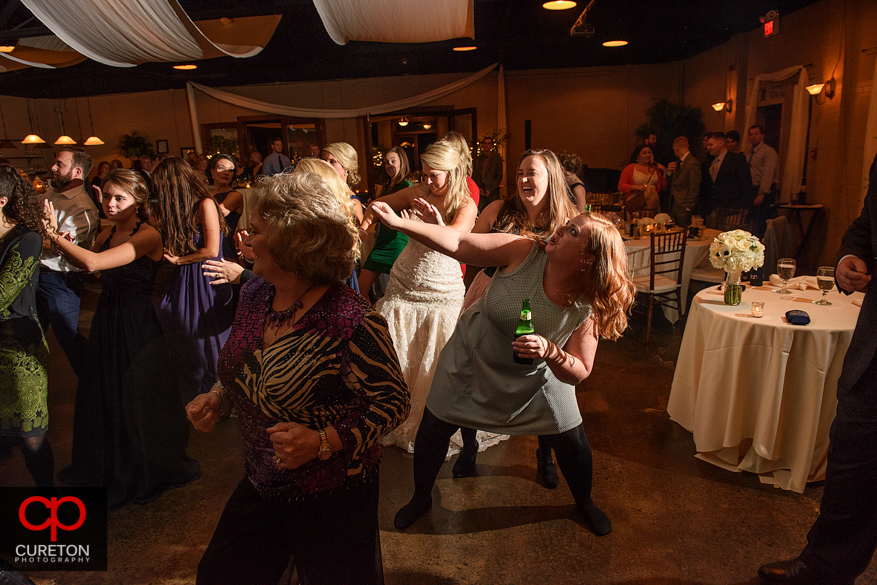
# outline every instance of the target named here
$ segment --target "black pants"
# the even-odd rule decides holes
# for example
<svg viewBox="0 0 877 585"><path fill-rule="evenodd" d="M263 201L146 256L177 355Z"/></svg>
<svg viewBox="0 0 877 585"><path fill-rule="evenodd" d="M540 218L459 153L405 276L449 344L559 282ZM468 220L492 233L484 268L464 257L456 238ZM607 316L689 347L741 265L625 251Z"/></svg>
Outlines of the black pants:
<svg viewBox="0 0 877 585"><path fill-rule="evenodd" d="M78 323L80 307L80 300L83 288L83 274L78 272L62 272L41 270L37 292L37 303L38 315L44 330L52 328L59 343L67 356L76 375L80 374L86 353L87 339L78 332Z"/></svg>
<svg viewBox="0 0 877 585"><path fill-rule="evenodd" d="M239 484L226 506L209 545L198 567L197 585L226 585L230 584L275 585L284 573L292 556L302 585L382 585L383 579L377 518L379 483L377 476L364 485L305 500L282 503L262 498L246 476Z"/></svg>
<svg viewBox="0 0 877 585"><path fill-rule="evenodd" d="M442 421L426 408L415 441L414 464L415 498L423 499L429 497L445 457L451 436L461 427ZM581 424L576 427L560 434L540 436L540 444L544 442L554 450L559 467L571 490L576 503L580 506L590 500L592 484L592 452Z"/></svg>
<svg viewBox="0 0 877 585"><path fill-rule="evenodd" d="M877 355L855 385L848 389L839 387L837 413L831 428L827 467L820 513L808 535L808 543L801 557L805 564L838 580L851 580L866 570L877 547Z"/></svg>

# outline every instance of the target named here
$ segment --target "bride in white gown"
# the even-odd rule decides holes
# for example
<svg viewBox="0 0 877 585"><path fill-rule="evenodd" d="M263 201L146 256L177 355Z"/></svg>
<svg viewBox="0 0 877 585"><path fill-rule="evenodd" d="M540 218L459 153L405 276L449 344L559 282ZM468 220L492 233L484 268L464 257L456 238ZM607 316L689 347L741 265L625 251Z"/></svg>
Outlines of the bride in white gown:
<svg viewBox="0 0 877 585"><path fill-rule="evenodd" d="M421 420L439 354L454 330L465 293L460 263L411 239L393 265L385 295L376 305L376 309L386 318L403 373L411 395L411 410L407 420L381 440L386 445L395 445L413 454L416 434ZM466 182L467 157L450 142L440 141L429 146L422 156L424 183L392 194L380 199L397 211L414 210L413 215L423 221L449 226L463 232L469 232L474 225L477 209L469 194ZM482 450L508 437L485 432L479 439ZM458 433L452 441L448 456L459 451L463 444ZM360 227L367 230L375 218L369 209Z"/></svg>

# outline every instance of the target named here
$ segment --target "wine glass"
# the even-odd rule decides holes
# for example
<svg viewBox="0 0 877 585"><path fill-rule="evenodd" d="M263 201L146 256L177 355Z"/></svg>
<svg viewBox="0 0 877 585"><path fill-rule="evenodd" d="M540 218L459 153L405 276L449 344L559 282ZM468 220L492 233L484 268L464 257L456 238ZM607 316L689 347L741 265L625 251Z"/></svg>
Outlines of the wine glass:
<svg viewBox="0 0 877 585"><path fill-rule="evenodd" d="M817 273L817 282L822 294L822 298L817 301L813 301L813 304L822 305L832 305L825 298L828 292L832 290L834 286L834 267L828 266L823 266L818 268Z"/></svg>
<svg viewBox="0 0 877 585"><path fill-rule="evenodd" d="M796 267L796 260L793 258L782 258L778 260L777 269L778 275L782 282L782 289L773 291L776 293L789 294L790 292L787 288L787 283L794 275Z"/></svg>

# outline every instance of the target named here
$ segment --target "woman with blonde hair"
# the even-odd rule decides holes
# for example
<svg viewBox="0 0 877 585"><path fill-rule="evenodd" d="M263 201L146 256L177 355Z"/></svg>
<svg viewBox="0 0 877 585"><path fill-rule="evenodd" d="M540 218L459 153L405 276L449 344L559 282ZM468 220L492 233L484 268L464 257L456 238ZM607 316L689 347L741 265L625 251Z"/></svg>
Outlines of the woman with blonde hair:
<svg viewBox="0 0 877 585"><path fill-rule="evenodd" d="M358 172L358 156L354 147L347 143L343 142L328 144L323 148L322 159L327 162L333 167L340 177L348 186L350 194L350 198L354 201L354 211L356 215L357 221L362 221L363 215L362 204L353 192L352 187L358 184L361 178Z"/></svg>
<svg viewBox="0 0 877 585"><path fill-rule="evenodd" d="M407 416L408 396L385 320L363 298L339 282L350 276L358 243L357 229L349 221L349 212L319 175L297 171L263 178L254 189L250 233L246 241L255 251L254 278L242 287L237 319L220 358L220 383L185 407L194 428L208 432L233 409L237 412L246 461L245 475L228 501L210 543L198 567L198 585L237 583L277 583L292 558L301 583L383 584L378 525L380 438Z"/></svg>
<svg viewBox="0 0 877 585"><path fill-rule="evenodd" d="M348 214L352 225L356 227L361 219L362 210L356 199L348 196L349 189L330 162L314 158L304 158L298 162L292 174L312 173L317 175L325 180L343 208ZM357 273L354 267L350 277L344 282L354 290L360 292ZM359 258L359 246L357 246L357 262ZM361 216L355 215L358 210Z"/></svg>
<svg viewBox="0 0 877 585"><path fill-rule="evenodd" d="M387 320L411 396L411 413L405 422L384 438L384 444L394 444L413 453L413 444L434 372L435 361L453 330L465 293L459 263L444 254L430 249L411 239L393 265L385 295L375 306ZM429 146L421 157L425 184L429 190L424 198L419 198L420 190L406 189L377 199L394 212L412 209L417 221L445 226L454 231L468 232L474 224L477 209L470 197L466 183L465 159L452 143L439 141ZM366 230L375 219L374 211L367 211L360 228Z"/></svg>
<svg viewBox="0 0 877 585"><path fill-rule="evenodd" d="M198 394L209 391L217 378L216 363L234 318L231 287L227 284L212 286L202 273L201 262L210 259L219 259L227 229L218 204L212 199L192 168L179 157L170 157L158 165L152 174L152 187L157 203L153 211L165 248L165 259L174 266L158 302L159 317L171 350L172 363L177 374L184 404Z"/></svg>
<svg viewBox="0 0 877 585"><path fill-rule="evenodd" d="M553 449L582 516L596 535L611 533L611 522L591 499L592 458L575 395L575 387L590 375L599 338L616 340L627 327L627 314L635 297L635 289L627 274L627 256L618 230L602 215L586 213L571 218L549 239L544 250L532 240L505 233L473 234L398 218L386 204L377 201L370 210L382 220L414 240L463 262L485 259L499 268L483 297L463 314L439 359L415 445L415 492L410 502L397 513L394 523L397 529L405 529L431 508L431 491L445 456L450 437L462 426L498 432L544 435ZM529 299L537 333L521 336L509 344L520 315L522 299ZM526 364L513 361L513 353L532 362Z"/></svg>

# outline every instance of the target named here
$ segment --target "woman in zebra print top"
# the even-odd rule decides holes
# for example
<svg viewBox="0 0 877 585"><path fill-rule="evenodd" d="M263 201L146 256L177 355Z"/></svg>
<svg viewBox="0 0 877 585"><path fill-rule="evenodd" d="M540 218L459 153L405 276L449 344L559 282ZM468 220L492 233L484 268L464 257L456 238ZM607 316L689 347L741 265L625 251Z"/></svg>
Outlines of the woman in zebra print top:
<svg viewBox="0 0 877 585"><path fill-rule="evenodd" d="M243 286L235 324L219 359L220 385L187 405L188 416L196 428L207 432L234 407L240 420L240 431L245 444L246 474L228 503L199 567L197 583L277 583L292 557L301 580L314 583L382 583L377 522L379 439L408 416L409 396L385 321L367 301L340 282L351 274L358 235L347 214L324 180L315 174L291 174L264 178L253 193L254 209L247 243L255 253L254 278Z"/></svg>

